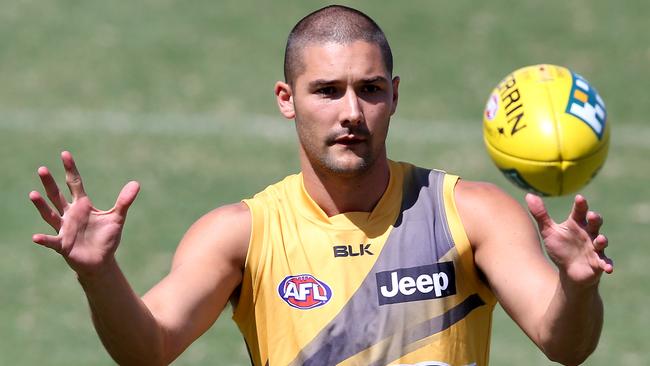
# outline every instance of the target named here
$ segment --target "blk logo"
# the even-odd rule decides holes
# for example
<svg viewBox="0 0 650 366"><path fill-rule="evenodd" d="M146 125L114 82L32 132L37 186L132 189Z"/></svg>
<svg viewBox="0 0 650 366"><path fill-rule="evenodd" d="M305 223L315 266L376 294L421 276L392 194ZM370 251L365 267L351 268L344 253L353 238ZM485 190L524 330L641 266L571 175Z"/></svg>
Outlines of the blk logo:
<svg viewBox="0 0 650 366"><path fill-rule="evenodd" d="M456 294L455 279L455 273L453 262L443 262L418 267L404 268L376 273L378 296L379 305L391 304L407 302L440 298L450 296Z"/></svg>
<svg viewBox="0 0 650 366"><path fill-rule="evenodd" d="M332 298L332 292L329 286L316 278L310 274L300 274L302 275L288 276L279 284L278 289L279 296L289 305L295 308L304 310L319 307L327 303Z"/></svg>
<svg viewBox="0 0 650 366"><path fill-rule="evenodd" d="M369 243L367 244L358 244L358 246L348 245L339 245L333 246L334 257L352 257L368 255L374 255L374 253L370 251L371 244Z"/></svg>

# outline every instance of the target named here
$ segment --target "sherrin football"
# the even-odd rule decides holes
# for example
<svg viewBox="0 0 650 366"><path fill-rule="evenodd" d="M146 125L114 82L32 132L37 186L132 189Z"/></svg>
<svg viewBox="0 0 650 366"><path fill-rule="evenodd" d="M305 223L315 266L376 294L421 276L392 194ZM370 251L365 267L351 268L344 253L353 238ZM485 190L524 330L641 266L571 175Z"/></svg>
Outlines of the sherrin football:
<svg viewBox="0 0 650 366"><path fill-rule="evenodd" d="M557 196L574 192L582 188L595 176L606 160L610 136L605 105L595 88L583 77L564 67L546 64L540 64L519 69L506 76L491 93L485 108L483 120L483 135L486 148L494 163L512 183L528 191L547 196Z"/></svg>

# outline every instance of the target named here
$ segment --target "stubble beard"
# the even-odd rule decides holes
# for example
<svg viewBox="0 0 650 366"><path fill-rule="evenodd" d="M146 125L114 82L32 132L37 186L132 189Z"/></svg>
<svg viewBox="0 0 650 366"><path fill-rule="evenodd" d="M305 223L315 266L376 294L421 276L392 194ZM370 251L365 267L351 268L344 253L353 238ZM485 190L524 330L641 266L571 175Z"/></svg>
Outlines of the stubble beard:
<svg viewBox="0 0 650 366"><path fill-rule="evenodd" d="M336 152L331 151L320 158L321 167L331 173L340 177L355 177L363 175L368 171L369 171L376 159L370 150L367 150L361 155L351 151L347 151L344 153L348 156L340 157L335 156Z"/></svg>
<svg viewBox="0 0 650 366"><path fill-rule="evenodd" d="M308 131L302 129L296 125L301 148L313 169L318 173L331 175L343 178L349 178L361 176L368 172L378 158L372 149L372 137L367 130L359 129L350 132L363 136L366 140L361 143L366 147L360 151L353 151L335 143L334 140L341 135L341 132L334 132L330 134L322 141L320 141Z"/></svg>

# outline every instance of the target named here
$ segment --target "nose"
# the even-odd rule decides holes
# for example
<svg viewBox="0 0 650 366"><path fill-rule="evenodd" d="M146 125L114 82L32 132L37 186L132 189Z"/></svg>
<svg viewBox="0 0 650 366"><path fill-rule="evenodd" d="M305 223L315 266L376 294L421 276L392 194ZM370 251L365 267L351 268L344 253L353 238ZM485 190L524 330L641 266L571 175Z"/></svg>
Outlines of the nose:
<svg viewBox="0 0 650 366"><path fill-rule="evenodd" d="M348 88L345 95L343 99L343 106L341 120L342 124L346 124L357 125L363 122L363 115L361 106L360 101L358 96L353 88Z"/></svg>

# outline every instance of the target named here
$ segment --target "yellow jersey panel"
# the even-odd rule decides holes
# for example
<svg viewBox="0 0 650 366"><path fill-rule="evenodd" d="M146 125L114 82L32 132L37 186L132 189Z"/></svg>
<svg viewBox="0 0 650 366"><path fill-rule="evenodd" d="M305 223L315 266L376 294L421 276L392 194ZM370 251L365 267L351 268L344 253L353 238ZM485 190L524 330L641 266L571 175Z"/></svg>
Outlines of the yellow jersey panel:
<svg viewBox="0 0 650 366"><path fill-rule="evenodd" d="M474 266L472 251L455 208L453 190L458 178L442 172L391 161L389 186L372 212L352 212L328 217L307 194L300 174L290 176L245 201L252 213L252 232L240 295L233 317L243 334L254 365L413 365L427 362L433 365L486 365L489 353L489 338L494 297L480 279Z"/></svg>

